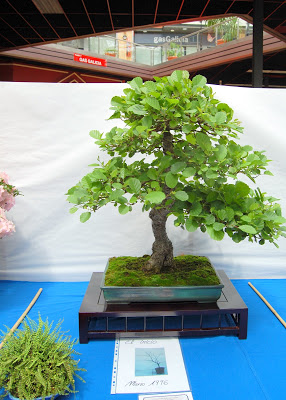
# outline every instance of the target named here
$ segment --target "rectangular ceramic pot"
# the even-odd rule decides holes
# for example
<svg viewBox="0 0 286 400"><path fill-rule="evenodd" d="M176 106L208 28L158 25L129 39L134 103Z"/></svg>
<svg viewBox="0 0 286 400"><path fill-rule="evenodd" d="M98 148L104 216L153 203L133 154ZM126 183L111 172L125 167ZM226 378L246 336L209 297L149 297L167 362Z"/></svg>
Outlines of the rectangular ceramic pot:
<svg viewBox="0 0 286 400"><path fill-rule="evenodd" d="M204 286L191 286L157 287L151 287L147 286L137 287L113 286L105 286L105 274L108 267L108 262L103 275L101 286L106 303L124 303L126 304L134 302L178 302L195 301L201 303L208 303L215 302L220 298L222 289L224 286L219 277L220 285Z"/></svg>

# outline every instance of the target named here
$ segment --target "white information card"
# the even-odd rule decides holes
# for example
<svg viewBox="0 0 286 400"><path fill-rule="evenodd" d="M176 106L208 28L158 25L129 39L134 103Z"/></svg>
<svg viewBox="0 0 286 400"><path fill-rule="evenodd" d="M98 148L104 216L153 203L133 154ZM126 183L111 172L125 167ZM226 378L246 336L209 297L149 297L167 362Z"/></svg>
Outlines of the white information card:
<svg viewBox="0 0 286 400"><path fill-rule="evenodd" d="M115 341L114 359L111 390L111 394L122 393L154 393L177 392L188 392L190 389L181 350L180 344L177 338L121 338ZM173 399L180 400L187 400L187 397L179 397Z"/></svg>

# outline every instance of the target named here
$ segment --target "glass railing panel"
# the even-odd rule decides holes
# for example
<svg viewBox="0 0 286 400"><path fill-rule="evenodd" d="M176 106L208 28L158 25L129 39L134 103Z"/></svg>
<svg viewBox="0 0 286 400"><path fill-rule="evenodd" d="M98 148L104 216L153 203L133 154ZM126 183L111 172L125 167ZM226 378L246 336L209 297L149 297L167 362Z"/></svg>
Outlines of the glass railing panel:
<svg viewBox="0 0 286 400"><path fill-rule="evenodd" d="M135 57L134 61L137 63L139 63L147 65L153 65L152 63L153 49L146 46L135 46L136 50L135 51Z"/></svg>
<svg viewBox="0 0 286 400"><path fill-rule="evenodd" d="M153 65L157 65L162 63L163 62L163 58L162 49L157 47L154 47L153 50Z"/></svg>

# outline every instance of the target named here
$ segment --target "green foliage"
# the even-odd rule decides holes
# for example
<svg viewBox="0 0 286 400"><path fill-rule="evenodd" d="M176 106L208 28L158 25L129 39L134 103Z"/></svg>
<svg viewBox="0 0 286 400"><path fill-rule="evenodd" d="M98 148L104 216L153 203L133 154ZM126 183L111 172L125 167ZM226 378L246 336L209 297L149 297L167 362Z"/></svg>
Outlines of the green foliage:
<svg viewBox="0 0 286 400"><path fill-rule="evenodd" d="M56 326L52 329L53 322L49 324L48 320L43 321L40 316L38 323L28 318L28 322L23 321L23 329L19 329L5 340L4 345L0 351L0 386L11 393L13 396L23 400L30 400L39 397L45 398L46 396L58 394L67 395L70 393L75 393L75 376L83 380L76 372L85 370L78 367L78 361L73 359L73 354L79 354L72 348L76 344L75 340L71 341L69 337L62 332L60 326L63 321L59 321ZM1 396L5 398L5 394Z"/></svg>
<svg viewBox="0 0 286 400"><path fill-rule="evenodd" d="M170 42L169 47L167 50L167 56L170 57L170 56L181 57L182 55L182 48L181 44L174 42Z"/></svg>
<svg viewBox="0 0 286 400"><path fill-rule="evenodd" d="M213 19L207 21L207 26L211 27L219 23L218 27L218 31L220 34L222 39L228 42L237 38L239 19L236 17L231 17L227 18L223 18Z"/></svg>
<svg viewBox="0 0 286 400"><path fill-rule="evenodd" d="M112 118L120 118L125 124L125 128L114 127L105 134L95 131L90 133L98 147L109 154L110 158L108 162L97 161L92 172L88 173L80 182L68 191L68 201L75 205L71 210L72 214L79 207L86 211L80 216L82 222L88 219L92 212L111 202L123 214L130 212L134 203L143 203L142 211L147 211L154 207L163 207L176 217L174 225L184 227L191 232L199 228L216 240L222 240L226 233L236 243L246 239L263 244L268 241L277 245L276 240L279 236L285 236L285 220L282 216L280 206L276 199L261 192L259 188L252 187L259 175L272 175L267 169L269 161L263 151L258 151L247 145L241 145L237 142L238 136L243 131L239 121L233 118L233 110L226 104L221 102L215 98L212 88L207 85L205 76L197 75L190 81L188 72L179 70L166 77L155 77L153 81L144 81L138 77L129 82L130 87L125 89L123 96L115 96L111 101L113 113ZM250 186L245 182L246 178L250 180ZM132 157L136 154L136 161Z"/></svg>

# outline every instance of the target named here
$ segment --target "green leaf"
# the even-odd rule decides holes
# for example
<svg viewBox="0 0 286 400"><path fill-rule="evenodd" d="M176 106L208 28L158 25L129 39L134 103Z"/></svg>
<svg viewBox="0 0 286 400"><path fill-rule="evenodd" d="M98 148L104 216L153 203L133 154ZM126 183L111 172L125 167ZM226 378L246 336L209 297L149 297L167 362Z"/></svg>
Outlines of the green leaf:
<svg viewBox="0 0 286 400"><path fill-rule="evenodd" d="M224 237L224 232L223 230L219 230L219 231L214 230L212 226L207 226L206 231L207 229L207 232L211 238L217 241L221 241Z"/></svg>
<svg viewBox="0 0 286 400"><path fill-rule="evenodd" d="M248 156L246 160L248 162L253 163L253 161L257 161L260 160L259 156L253 153L249 155Z"/></svg>
<svg viewBox="0 0 286 400"><path fill-rule="evenodd" d="M242 196L247 196L249 194L250 190L249 186L243 182L239 181L237 181L235 185L236 191Z"/></svg>
<svg viewBox="0 0 286 400"><path fill-rule="evenodd" d="M171 172L174 174L178 173L180 171L186 167L186 163L184 162L174 162L176 163L172 164L171 168Z"/></svg>
<svg viewBox="0 0 286 400"><path fill-rule="evenodd" d="M173 175L170 171L166 174L165 179L165 181L167 186L172 189L173 188L177 185L178 181L178 180L177 176Z"/></svg>
<svg viewBox="0 0 286 400"><path fill-rule="evenodd" d="M101 170L97 169L95 169L90 175L89 173L90 178L94 179L95 180L105 180L107 179L105 174L103 174Z"/></svg>
<svg viewBox="0 0 286 400"><path fill-rule="evenodd" d="M147 104L151 106L151 107L157 109L155 110L160 110L160 105L157 99L156 99L152 97L147 97L146 100Z"/></svg>
<svg viewBox="0 0 286 400"><path fill-rule="evenodd" d="M205 224L208 225L213 225L215 221L215 217L211 214L210 214L206 216L205 219Z"/></svg>
<svg viewBox="0 0 286 400"><path fill-rule="evenodd" d="M210 169L208 169L206 173L206 177L209 179L214 179L218 177L218 173Z"/></svg>
<svg viewBox="0 0 286 400"><path fill-rule="evenodd" d="M84 223L85 222L91 217L91 212L85 212L81 214L80 217L80 222Z"/></svg>
<svg viewBox="0 0 286 400"><path fill-rule="evenodd" d="M232 220L234 217L234 210L231 208L230 207L226 207L225 212L226 210L226 216L228 221L232 221Z"/></svg>
<svg viewBox="0 0 286 400"><path fill-rule="evenodd" d="M176 192L175 193L175 197L180 200L183 201L189 200L188 199L188 194L184 191L178 191Z"/></svg>
<svg viewBox="0 0 286 400"><path fill-rule="evenodd" d="M253 226L249 225L242 225L238 227L240 228L239 229L249 234L256 234L257 232L255 228Z"/></svg>
<svg viewBox="0 0 286 400"><path fill-rule="evenodd" d="M147 89L147 93L148 92L156 91L157 89L157 84L156 86L155 82L151 81L147 81L144 83L144 87L148 88Z"/></svg>
<svg viewBox="0 0 286 400"><path fill-rule="evenodd" d="M243 146L242 149L247 152L248 152L252 150L254 149L249 145L245 145L247 146Z"/></svg>
<svg viewBox="0 0 286 400"><path fill-rule="evenodd" d="M226 122L227 116L225 112L223 111L219 111L221 112L216 113L215 118L216 123L218 124L222 124Z"/></svg>
<svg viewBox="0 0 286 400"><path fill-rule="evenodd" d="M80 204L80 200L78 196L73 194L71 195L69 195L67 199L68 201L69 202L75 204Z"/></svg>
<svg viewBox="0 0 286 400"><path fill-rule="evenodd" d="M193 87L195 86L202 87L206 85L207 81L207 80L204 76L200 75L196 75L192 80Z"/></svg>
<svg viewBox="0 0 286 400"><path fill-rule="evenodd" d="M128 108L129 113L130 111L137 115L145 115L147 112L144 107L143 105L135 104Z"/></svg>
<svg viewBox="0 0 286 400"><path fill-rule="evenodd" d="M225 225L222 223L216 222L213 224L213 228L215 231L219 231L223 229Z"/></svg>
<svg viewBox="0 0 286 400"><path fill-rule="evenodd" d="M154 169L149 169L147 173L147 176L152 180L156 180L157 178L157 171Z"/></svg>
<svg viewBox="0 0 286 400"><path fill-rule="evenodd" d="M223 145L220 145L218 146L217 147L216 157L219 162L220 161L224 160L227 154L227 148Z"/></svg>
<svg viewBox="0 0 286 400"><path fill-rule="evenodd" d="M218 194L216 192L212 191L208 193L207 198L206 197L207 202L212 202L216 200L217 200L218 196Z"/></svg>
<svg viewBox="0 0 286 400"><path fill-rule="evenodd" d="M286 219L285 218L281 216L278 216L274 218L274 222L280 224L284 224L286 221Z"/></svg>
<svg viewBox="0 0 286 400"><path fill-rule="evenodd" d="M111 105L115 107L122 107L122 104L126 102L123 100L124 99L118 96L114 96L111 100Z"/></svg>
<svg viewBox="0 0 286 400"><path fill-rule="evenodd" d="M89 134L92 138L96 139L100 139L101 137L101 133L97 130L93 130L89 132Z"/></svg>
<svg viewBox="0 0 286 400"><path fill-rule="evenodd" d="M244 239L242 235L240 234L242 233L235 233L234 235L233 233L232 239L235 243L239 243L240 242Z"/></svg>
<svg viewBox="0 0 286 400"><path fill-rule="evenodd" d="M119 213L122 215L123 215L127 214L130 210L129 206L125 205L126 204L121 204L118 208Z"/></svg>
<svg viewBox="0 0 286 400"><path fill-rule="evenodd" d="M143 81L141 77L138 77L134 78L131 82L130 80L129 84L132 88L133 89L138 93L142 92L141 91L140 88L142 87L143 83Z"/></svg>
<svg viewBox="0 0 286 400"><path fill-rule="evenodd" d="M113 191L110 194L109 199L112 201L117 201L119 197L120 197L125 193L124 190L120 189L117 189Z"/></svg>
<svg viewBox="0 0 286 400"><path fill-rule="evenodd" d="M187 231L192 232L193 232L199 227L199 223L195 221L190 218L186 220L185 224Z"/></svg>
<svg viewBox="0 0 286 400"><path fill-rule="evenodd" d="M224 220L227 214L226 210L224 209L219 209L217 213L219 218L222 220Z"/></svg>
<svg viewBox="0 0 286 400"><path fill-rule="evenodd" d="M112 184L112 188L113 187L117 189L121 189L122 188L122 184L120 183L116 183L116 182Z"/></svg>
<svg viewBox="0 0 286 400"><path fill-rule="evenodd" d="M149 129L152 125L153 121L151 116L149 115L145 115L147 116L144 116L141 122L142 122L142 126L146 126Z"/></svg>
<svg viewBox="0 0 286 400"><path fill-rule="evenodd" d="M199 146L204 150L208 152L211 151L212 146L211 145L211 141L209 137L205 134L201 132L198 132L196 136L196 141Z"/></svg>
<svg viewBox="0 0 286 400"><path fill-rule="evenodd" d="M139 192L141 188L141 184L139 180L135 178L131 178L129 179L128 179L127 183L132 191L133 193L137 193Z"/></svg>
<svg viewBox="0 0 286 400"><path fill-rule="evenodd" d="M191 134L190 134L186 136L186 139L190 144L195 145L196 143L196 138Z"/></svg>
<svg viewBox="0 0 286 400"><path fill-rule="evenodd" d="M171 75L172 80L175 82L180 82L182 80L183 76L183 71L181 70L175 70Z"/></svg>
<svg viewBox="0 0 286 400"><path fill-rule="evenodd" d="M200 203L200 202L196 201L198 202L194 202L191 207L189 213L192 216L196 216L200 215L200 214L202 211L202 207Z"/></svg>
<svg viewBox="0 0 286 400"><path fill-rule="evenodd" d="M130 198L129 202L132 204L136 203L138 200L138 198L134 195Z"/></svg>
<svg viewBox="0 0 286 400"><path fill-rule="evenodd" d="M183 124L182 131L187 134L191 132L192 130L192 125L188 124L185 124L184 126Z"/></svg>
<svg viewBox="0 0 286 400"><path fill-rule="evenodd" d="M79 209L76 207L72 207L69 211L69 213L73 214L74 213Z"/></svg>
<svg viewBox="0 0 286 400"><path fill-rule="evenodd" d="M161 203L165 198L166 197L164 193L160 191L154 191L149 193L145 196L145 200L146 200L152 203L157 204Z"/></svg>
<svg viewBox="0 0 286 400"><path fill-rule="evenodd" d="M160 185L159 182L158 182L154 180L155 181L152 181L150 185L152 189L156 189L156 190L160 191L161 187L160 189Z"/></svg>
<svg viewBox="0 0 286 400"><path fill-rule="evenodd" d="M193 167L188 167L184 169L182 173L182 175L186 178L191 177L189 176L194 176L196 172L196 169Z"/></svg>
<svg viewBox="0 0 286 400"><path fill-rule="evenodd" d="M108 119L109 120L115 119L119 119L121 115L120 111L117 111L113 113Z"/></svg>

